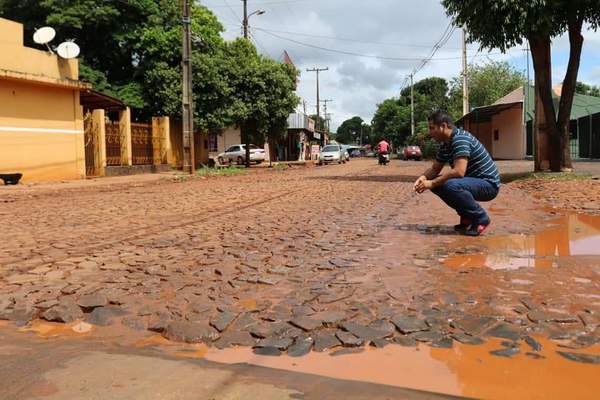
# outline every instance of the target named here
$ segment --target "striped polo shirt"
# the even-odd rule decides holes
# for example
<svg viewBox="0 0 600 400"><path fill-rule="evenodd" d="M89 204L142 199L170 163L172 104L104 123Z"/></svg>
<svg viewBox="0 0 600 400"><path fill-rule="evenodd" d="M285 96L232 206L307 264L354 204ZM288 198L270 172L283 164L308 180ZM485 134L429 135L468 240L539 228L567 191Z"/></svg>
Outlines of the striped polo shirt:
<svg viewBox="0 0 600 400"><path fill-rule="evenodd" d="M449 163L452 168L454 165L454 160L461 157L468 157L468 163L465 176L470 177L484 179L492 183L498 188L500 187L500 176L496 165L488 152L485 148L473 135L468 132L458 128L454 128L450 142L444 143L440 146L436 159L440 162L445 163Z"/></svg>

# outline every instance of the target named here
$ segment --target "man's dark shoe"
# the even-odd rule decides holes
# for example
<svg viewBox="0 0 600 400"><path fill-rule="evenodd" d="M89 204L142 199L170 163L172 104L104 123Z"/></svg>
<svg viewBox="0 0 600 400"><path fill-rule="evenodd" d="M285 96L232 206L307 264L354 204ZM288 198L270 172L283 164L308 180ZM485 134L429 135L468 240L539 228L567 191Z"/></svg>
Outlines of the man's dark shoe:
<svg viewBox="0 0 600 400"><path fill-rule="evenodd" d="M473 237L481 236L487 229L490 225L492 221L487 221L487 223L471 224L468 228L464 233L465 235Z"/></svg>
<svg viewBox="0 0 600 400"><path fill-rule="evenodd" d="M464 232L470 227L471 223L471 221L465 218L461 218L460 222L461 223L454 226L454 230L458 232Z"/></svg>

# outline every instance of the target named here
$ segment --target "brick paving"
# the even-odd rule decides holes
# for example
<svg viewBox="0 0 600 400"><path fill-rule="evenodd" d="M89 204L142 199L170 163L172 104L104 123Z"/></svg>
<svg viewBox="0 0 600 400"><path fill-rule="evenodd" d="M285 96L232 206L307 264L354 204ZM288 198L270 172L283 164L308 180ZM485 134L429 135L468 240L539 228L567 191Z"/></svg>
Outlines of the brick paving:
<svg viewBox="0 0 600 400"><path fill-rule="evenodd" d="M219 347L239 345L252 346L261 354L301 354L344 346L429 343L438 347L452 346L453 341L476 342L487 335L511 338L514 342L531 331L557 329L580 347L598 341L598 304L562 313L549 311L575 305L567 299L567 291L558 295L540 271L507 272L484 269L458 272L441 266L440 259L455 251L475 251L486 246L482 240L467 242L447 230L456 218L431 195L415 196L410 187L425 164L397 162L380 168L374 159L355 160L347 165L277 171L259 171L246 176L173 182L170 178L140 182L54 188L0 192L1 215L10 227L0 245L0 317L23 325L36 318L62 322L83 319L97 325L120 324L135 330L158 332L173 341L202 342ZM495 224L492 236L531 231L532 220L543 221L549 217L539 209L540 202L519 189L507 185L490 211ZM513 284L523 275L540 285L530 294ZM537 300L545 295L553 294L558 301L547 307ZM598 286L598 269L587 274L585 282ZM516 204L521 206L511 215L505 215ZM585 265L570 272L583 273ZM500 300L495 297L500 290L505 294ZM552 279L561 279L560 271Z"/></svg>

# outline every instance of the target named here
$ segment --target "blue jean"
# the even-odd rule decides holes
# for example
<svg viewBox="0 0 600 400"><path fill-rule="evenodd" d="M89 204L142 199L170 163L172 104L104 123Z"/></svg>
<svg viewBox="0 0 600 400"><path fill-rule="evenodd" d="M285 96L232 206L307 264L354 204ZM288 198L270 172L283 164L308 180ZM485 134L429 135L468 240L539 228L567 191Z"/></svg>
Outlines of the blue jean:
<svg viewBox="0 0 600 400"><path fill-rule="evenodd" d="M483 179L468 177L458 178L448 180L442 185L432 189L432 192L441 198L447 205L455 210L461 218L467 219L474 223L487 224L490 220L485 210L479 205L478 201L490 201L497 197L499 190L495 185L488 181Z"/></svg>

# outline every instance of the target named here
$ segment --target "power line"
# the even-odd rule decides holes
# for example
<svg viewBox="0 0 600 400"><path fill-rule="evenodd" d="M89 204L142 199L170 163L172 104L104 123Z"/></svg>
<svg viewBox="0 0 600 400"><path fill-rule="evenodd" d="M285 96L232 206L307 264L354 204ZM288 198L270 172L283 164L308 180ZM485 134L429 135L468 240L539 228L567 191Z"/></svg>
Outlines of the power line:
<svg viewBox="0 0 600 400"><path fill-rule="evenodd" d="M254 27L254 29L259 30L270 33L275 33L291 35L307 37L325 39L355 43L368 44L373 44L385 46L401 47L414 48L431 48L431 45L427 45L411 44L395 42L389 42L371 41L352 38L330 36L309 34L305 33L267 29L258 27ZM449 48L452 49L459 49L457 48Z"/></svg>
<svg viewBox="0 0 600 400"><path fill-rule="evenodd" d="M228 0L223 0L226 5L231 12L237 20L241 23L242 23L242 20L238 15L233 8L227 1Z"/></svg>
<svg viewBox="0 0 600 400"><path fill-rule="evenodd" d="M257 3L253 3L253 6L272 5L287 5L295 3L309 2L318 1L316 0L291 0L289 1L269 1ZM226 5L208 5L209 7L214 8L222 8L229 7ZM224 0L225 4L227 2Z"/></svg>
<svg viewBox="0 0 600 400"><path fill-rule="evenodd" d="M381 56L369 54L363 54L354 52L335 49L319 46L289 38L258 28L251 28L253 29L282 40L288 41L299 45L316 49L329 52L353 56L360 57L377 59L381 60L402 62L419 61L422 63L420 67L416 68L416 72L420 71L429 61L433 60L433 56L441 46L437 46L436 50L429 56L425 58L413 58L391 57ZM440 61L447 60L452 60L461 59L461 57L445 57L441 58L434 59Z"/></svg>
<svg viewBox="0 0 600 400"><path fill-rule="evenodd" d="M414 76L424 68L433 58L439 49L441 49L449 40L452 36L456 29L456 28L451 21L446 28L440 39L436 43L433 47L428 58L422 59L420 64L413 70L411 74L407 75L401 87L400 92L404 90L410 79L411 83L414 77ZM462 57L457 58L461 59Z"/></svg>
<svg viewBox="0 0 600 400"><path fill-rule="evenodd" d="M253 40L260 48L265 53L270 57L273 58L269 52L258 40L255 35L251 32L249 32L250 37L253 39Z"/></svg>

